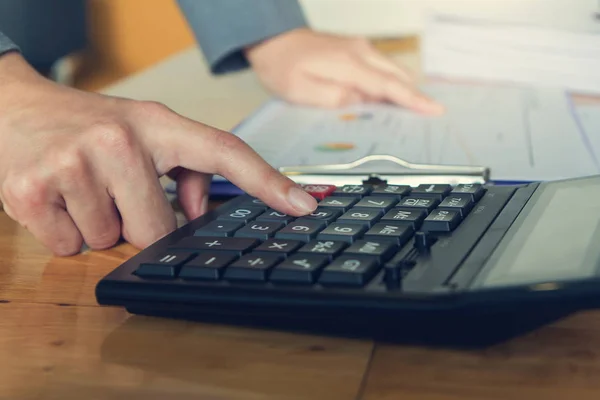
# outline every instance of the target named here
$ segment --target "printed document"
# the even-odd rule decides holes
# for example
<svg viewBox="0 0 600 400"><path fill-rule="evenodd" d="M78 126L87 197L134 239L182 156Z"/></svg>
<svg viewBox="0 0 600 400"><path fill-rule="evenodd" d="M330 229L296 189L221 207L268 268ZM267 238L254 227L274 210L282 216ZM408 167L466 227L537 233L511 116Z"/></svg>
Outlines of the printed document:
<svg viewBox="0 0 600 400"><path fill-rule="evenodd" d="M392 155L412 163L442 165L466 165L485 166L491 168L491 179L503 181L525 181L559 179L600 173L600 130L595 136L585 131L578 115L565 92L557 89L487 86L438 83L422 87L424 91L444 104L448 110L444 115L434 117L420 115L393 105L377 104L358 105L343 109L329 110L295 106L276 100L270 102L233 131L247 142L274 167L349 163L369 155ZM392 173L397 170L388 164L364 165L365 172Z"/></svg>

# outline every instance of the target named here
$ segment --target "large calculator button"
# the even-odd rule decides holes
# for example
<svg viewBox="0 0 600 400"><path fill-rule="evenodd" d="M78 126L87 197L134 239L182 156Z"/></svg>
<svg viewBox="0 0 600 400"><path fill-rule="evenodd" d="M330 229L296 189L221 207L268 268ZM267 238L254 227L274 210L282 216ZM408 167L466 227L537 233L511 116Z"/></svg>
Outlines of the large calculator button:
<svg viewBox="0 0 600 400"><path fill-rule="evenodd" d="M269 239L253 250L254 254L262 252L271 253L276 253L286 255L293 253L297 249L305 243L297 240L275 239Z"/></svg>
<svg viewBox="0 0 600 400"><path fill-rule="evenodd" d="M411 186L407 185L378 185L372 191L371 195L378 196L389 196L393 197L398 198L409 195L411 191Z"/></svg>
<svg viewBox="0 0 600 400"><path fill-rule="evenodd" d="M394 222L410 224L415 230L420 227L427 214L425 210L417 208L394 208L387 213L381 218L381 222L394 221Z"/></svg>
<svg viewBox="0 0 600 400"><path fill-rule="evenodd" d="M356 254L374 256L381 262L385 262L392 257L398 248L397 243L386 240L378 240L371 238L357 241L344 251L344 255Z"/></svg>
<svg viewBox="0 0 600 400"><path fill-rule="evenodd" d="M314 283L321 269L330 260L327 256L312 254L297 254L282 262L273 269L269 278L271 281L276 282L299 283L310 284Z"/></svg>
<svg viewBox="0 0 600 400"><path fill-rule="evenodd" d="M426 210L428 212L432 211L440 202L437 198L431 197L417 197L411 195L411 196L401 199L397 205L397 207L402 208L414 208Z"/></svg>
<svg viewBox="0 0 600 400"><path fill-rule="evenodd" d="M344 255L337 258L323 270L319 278L319 283L326 285L338 285L363 286L372 278L379 269L379 265L376 257L356 255Z"/></svg>
<svg viewBox="0 0 600 400"><path fill-rule="evenodd" d="M175 278L181 265L194 256L194 253L188 252L183 253L179 252L167 252L157 257L156 259L151 261L142 263L135 271L134 274L143 277L168 278Z"/></svg>
<svg viewBox="0 0 600 400"><path fill-rule="evenodd" d="M370 227L374 225L381 217L384 211L374 208L352 208L344 214L337 219L341 223L359 223L365 226Z"/></svg>
<svg viewBox="0 0 600 400"><path fill-rule="evenodd" d="M360 200L360 197L344 196L336 196L334 197L329 197L324 199L318 203L318 207L325 207L329 208L329 207L341 209L345 211L352 207L354 204Z"/></svg>
<svg viewBox="0 0 600 400"><path fill-rule="evenodd" d="M369 194L372 190L371 186L365 185L346 185L337 188L333 195L338 196L364 196Z"/></svg>
<svg viewBox="0 0 600 400"><path fill-rule="evenodd" d="M211 237L204 237L191 236L183 238L179 241L169 246L169 248L175 250L198 251L206 250L211 251L227 251L236 254L241 255L250 251L260 243L259 239L247 238L233 238Z"/></svg>
<svg viewBox="0 0 600 400"><path fill-rule="evenodd" d="M451 194L466 194L470 195L473 200L477 201L481 199L485 192L485 188L480 184L459 184L452 190Z"/></svg>
<svg viewBox="0 0 600 400"><path fill-rule="evenodd" d="M280 222L286 224L294 220L296 218L270 208L256 218L256 221L265 221Z"/></svg>
<svg viewBox="0 0 600 400"><path fill-rule="evenodd" d="M452 194L447 197L439 204L438 209L457 210L463 218L469 213L475 204L471 197L471 195L467 194Z"/></svg>
<svg viewBox="0 0 600 400"><path fill-rule="evenodd" d="M194 234L196 236L202 236L229 237L233 236L234 232L243 226L244 226L244 222L234 221L213 221L208 224L196 230Z"/></svg>
<svg viewBox="0 0 600 400"><path fill-rule="evenodd" d="M237 237L255 238L263 240L266 240L274 235L284 224L280 222L260 221L254 221L249 223L245 226L236 232L234 236Z"/></svg>
<svg viewBox="0 0 600 400"><path fill-rule="evenodd" d="M237 259L237 256L233 254L222 252L207 252L199 255L195 258L183 265L179 277L183 279L217 280L221 278L224 268Z"/></svg>
<svg viewBox="0 0 600 400"><path fill-rule="evenodd" d="M326 255L332 258L336 256L343 250L348 246L347 242L342 241L322 240L313 240L301 248L297 253L309 253Z"/></svg>
<svg viewBox="0 0 600 400"><path fill-rule="evenodd" d="M308 220L302 221L296 220L285 227L275 234L275 238L280 239L298 240L307 242L313 239L326 225L326 223L321 221L312 221Z"/></svg>
<svg viewBox="0 0 600 400"><path fill-rule="evenodd" d="M330 240L335 241L343 241L352 243L364 233L367 229L365 226L357 224L334 223L330 225L326 228L318 235L317 239L324 241Z"/></svg>
<svg viewBox="0 0 600 400"><path fill-rule="evenodd" d="M441 200L448 194L452 191L452 186L448 184L421 184L416 188L412 190L412 194L416 197L422 196L426 196L428 197L433 196Z"/></svg>
<svg viewBox="0 0 600 400"><path fill-rule="evenodd" d="M366 196L359 201L354 207L357 208L363 207L364 208L374 208L383 210L387 211L393 207L398 201L393 197L389 196L385 197L379 196Z"/></svg>
<svg viewBox="0 0 600 400"><path fill-rule="evenodd" d="M269 270L275 266L279 262L283 259L283 255L273 254L265 255L247 254L242 257L225 269L224 278L228 280L266 281L268 276Z"/></svg>
<svg viewBox="0 0 600 400"><path fill-rule="evenodd" d="M315 211L309 214L298 219L298 221L311 220L323 221L328 224L336 220L342 213L342 211L338 209L322 207L324 208L318 207Z"/></svg>
<svg viewBox="0 0 600 400"><path fill-rule="evenodd" d="M254 219L258 216L264 212L264 208L254 207L237 207L230 209L219 216L217 220L227 220L240 221L246 223Z"/></svg>
<svg viewBox="0 0 600 400"><path fill-rule="evenodd" d="M459 211L455 210L443 210L437 209L430 213L424 221L421 230L427 232L451 232L459 225L461 218Z"/></svg>
<svg viewBox="0 0 600 400"><path fill-rule="evenodd" d="M394 240L397 244L402 245L407 243L413 235L414 231L412 224L390 222L382 222L375 225L363 235L365 239L381 239Z"/></svg>

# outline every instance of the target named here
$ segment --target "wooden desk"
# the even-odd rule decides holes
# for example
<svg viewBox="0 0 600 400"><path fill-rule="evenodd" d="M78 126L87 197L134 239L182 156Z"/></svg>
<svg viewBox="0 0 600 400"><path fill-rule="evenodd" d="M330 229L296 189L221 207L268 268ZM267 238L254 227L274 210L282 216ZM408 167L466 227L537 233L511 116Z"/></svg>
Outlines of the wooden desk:
<svg viewBox="0 0 600 400"><path fill-rule="evenodd" d="M126 244L102 252L84 253L71 258L54 258L25 231L0 211L0 399L87 399L230 399L259 400L410 399L446 400L455 399L599 399L600 392L600 312L581 313L514 340L482 350L470 351L381 344L365 340L355 340L218 326L129 315L121 309L100 307L95 303L94 288L99 279L137 251ZM225 124L250 105L236 108L232 118L225 119L225 113L217 114L213 122ZM243 76L232 88L237 90L248 82ZM153 89L147 88L138 96L147 97ZM140 84L141 78L136 82L125 82L123 86ZM126 89L111 88L115 92Z"/></svg>

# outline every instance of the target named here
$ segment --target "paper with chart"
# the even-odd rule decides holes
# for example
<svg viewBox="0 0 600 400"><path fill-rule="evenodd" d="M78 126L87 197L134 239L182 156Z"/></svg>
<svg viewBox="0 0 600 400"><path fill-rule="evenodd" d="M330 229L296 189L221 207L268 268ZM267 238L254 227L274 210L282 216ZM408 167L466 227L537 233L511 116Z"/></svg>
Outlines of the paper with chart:
<svg viewBox="0 0 600 400"><path fill-rule="evenodd" d="M426 85L423 90L447 106L445 115L438 117L421 116L391 105L378 104L353 106L340 110L326 110L294 106L278 101L272 101L236 129L235 133L247 142L274 167L305 165L348 163L372 154L389 154L413 163L486 166L491 168L491 179L496 180L523 181L558 179L600 173L599 153L600 144L594 148L577 118L572 105L565 93L560 90L449 84ZM395 172L388 164L369 166L368 171L386 173Z"/></svg>

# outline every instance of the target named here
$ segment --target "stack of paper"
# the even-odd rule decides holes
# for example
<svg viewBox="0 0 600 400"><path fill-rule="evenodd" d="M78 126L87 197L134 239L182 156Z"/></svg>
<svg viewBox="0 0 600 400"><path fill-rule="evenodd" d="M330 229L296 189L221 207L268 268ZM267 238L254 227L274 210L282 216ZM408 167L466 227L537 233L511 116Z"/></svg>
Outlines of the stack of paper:
<svg viewBox="0 0 600 400"><path fill-rule="evenodd" d="M551 27L538 24L528 24L521 20L503 22L496 19L492 21L482 17L469 17L438 13L430 16L423 35L422 51L424 72L430 76L542 86L558 87L574 92L592 94L600 94L600 19L595 24L576 27Z"/></svg>

